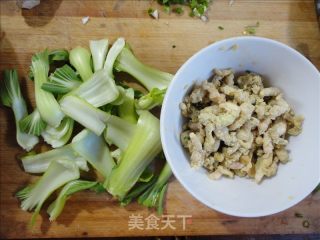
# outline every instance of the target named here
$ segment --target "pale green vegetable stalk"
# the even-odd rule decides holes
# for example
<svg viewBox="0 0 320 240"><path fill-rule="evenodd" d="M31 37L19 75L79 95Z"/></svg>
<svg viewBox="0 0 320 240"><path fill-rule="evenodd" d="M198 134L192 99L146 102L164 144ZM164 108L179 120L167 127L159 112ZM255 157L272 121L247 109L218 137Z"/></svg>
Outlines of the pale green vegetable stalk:
<svg viewBox="0 0 320 240"><path fill-rule="evenodd" d="M94 71L95 72L102 69L104 65L105 60L107 55L108 49L108 39L103 39L99 40L91 40L89 41L90 49L92 56L93 61Z"/></svg>
<svg viewBox="0 0 320 240"><path fill-rule="evenodd" d="M25 172L32 173L41 173L45 172L48 168L51 162L59 160L62 158L64 159L68 159L74 162L81 170L88 171L87 160L82 157L79 156L73 149L71 145L72 144L69 144L62 147L54 149L44 152L36 154L28 155L25 156L21 158L22 164Z"/></svg>
<svg viewBox="0 0 320 240"><path fill-rule="evenodd" d="M92 131L97 135L101 135L104 130L106 126L105 125L110 116L111 115L93 106L84 100L78 97L74 96L65 96L60 102L61 108L64 113L68 116L81 124L85 127Z"/></svg>
<svg viewBox="0 0 320 240"><path fill-rule="evenodd" d="M136 108L139 109L145 110L149 110L155 107L160 106L161 106L166 92L166 88L161 90L157 88L153 88L149 93L139 98L136 103Z"/></svg>
<svg viewBox="0 0 320 240"><path fill-rule="evenodd" d="M74 120L68 117L65 117L57 128L54 128L50 126L46 126L48 127L41 134L44 139L46 143L50 144L53 148L57 148L62 146L66 144L69 140L73 132Z"/></svg>
<svg viewBox="0 0 320 240"><path fill-rule="evenodd" d="M124 47L125 46L125 42L124 38L118 38L113 44L109 51L109 52L107 55L105 63L104 68L109 76L113 78L113 73L114 63L120 53Z"/></svg>
<svg viewBox="0 0 320 240"><path fill-rule="evenodd" d="M48 208L47 212L50 216L49 220L52 221L56 220L57 218L61 213L64 207L66 202L71 195L77 192L92 188L96 185L97 185L97 182L88 181L82 180L75 180L68 183L63 187L58 196L56 200L52 203L50 205Z"/></svg>
<svg viewBox="0 0 320 240"><path fill-rule="evenodd" d="M81 80L72 68L68 65L64 65L63 67L59 68L58 68L51 74L49 78L49 82L42 84L42 89L43 89L49 92L57 94L64 94L69 92L79 86L82 82Z"/></svg>
<svg viewBox="0 0 320 240"><path fill-rule="evenodd" d="M105 143L102 137L98 136L92 132L87 129L84 129L72 139L72 143L59 148L54 149L46 152L34 155L30 155L22 157L22 163L25 171L32 173L40 173L45 171L48 167L51 162L58 160L62 157L66 159L70 159L75 162L80 169L87 171L88 169L86 162L87 161L99 172L105 177L109 176L112 169L115 165L108 147Z"/></svg>
<svg viewBox="0 0 320 240"><path fill-rule="evenodd" d="M121 201L139 179L141 175L157 154L161 151L160 132L160 124L157 118L147 111L141 111L137 124L136 130L127 148L124 152L119 164L113 169L109 178L105 181L104 185L108 191L110 193L114 196L119 198Z"/></svg>
<svg viewBox="0 0 320 240"><path fill-rule="evenodd" d="M126 72L134 77L150 91L154 88L162 89L166 89L173 77L173 75L169 73L163 72L148 66L139 61L134 55L127 44L122 50L116 60L114 67L117 71Z"/></svg>
<svg viewBox="0 0 320 240"><path fill-rule="evenodd" d="M42 119L51 126L55 127L59 126L60 123L64 116L62 112L58 103L54 97L53 94L46 91L41 88L42 84L46 83L48 80L49 65L48 52L47 50L33 55L32 60L32 71L34 75L35 95L37 108L40 114Z"/></svg>
<svg viewBox="0 0 320 240"><path fill-rule="evenodd" d="M172 176L172 172L170 167L168 163L166 163L155 183L149 186L149 188L138 198L138 202L143 205L150 208L153 207L157 207L158 213L158 214L162 214L163 210L163 203L164 195L166 191L169 178Z"/></svg>
<svg viewBox="0 0 320 240"><path fill-rule="evenodd" d="M110 77L108 75L105 70L101 70L96 72L92 75L90 79L83 83L77 88L70 92L68 95L73 95L83 99L95 107L99 107L109 103L117 99L119 95L119 91L116 85L114 80Z"/></svg>
<svg viewBox="0 0 320 240"><path fill-rule="evenodd" d="M22 200L21 206L22 210L26 211L30 211L34 210L31 221L31 225L34 225L37 216L43 204L48 197L56 190L65 184L80 177L79 169L74 162L66 159L63 159L51 162L49 167L42 177L34 184L25 188L17 193L17 197Z"/></svg>
<svg viewBox="0 0 320 240"><path fill-rule="evenodd" d="M91 55L87 48L80 47L76 47L69 52L69 59L71 64L77 71L80 75L82 80L85 81L87 81L93 74L91 67Z"/></svg>
<svg viewBox="0 0 320 240"><path fill-rule="evenodd" d="M20 129L19 121L27 115L27 110L25 101L21 93L18 77L17 70L4 70L4 78L2 82L1 80L0 93L1 101L3 105L12 108L15 117L16 129L16 138L19 145L25 150L30 151L39 141L38 137L34 136L34 135L22 132L21 127Z"/></svg>
<svg viewBox="0 0 320 240"><path fill-rule="evenodd" d="M119 94L117 98L109 104L116 106L121 105L124 101L125 94L125 90L122 86L118 86L117 84L116 88L117 87Z"/></svg>
<svg viewBox="0 0 320 240"><path fill-rule="evenodd" d="M40 136L43 131L46 127L47 126L46 122L43 121L37 108L35 108L33 112L30 114L26 116L19 121L19 124L21 131L38 136Z"/></svg>
<svg viewBox="0 0 320 240"><path fill-rule="evenodd" d="M92 132L87 129L85 129L72 139L72 147L75 152L84 158L101 174L107 179L110 175L111 171L115 164L112 158L108 147L105 143L102 137L98 136Z"/></svg>
<svg viewBox="0 0 320 240"><path fill-rule="evenodd" d="M132 88L127 88L129 89L125 89L125 91L124 100L122 104L118 106L118 111L120 118L134 124L137 122L137 115L135 110L134 91Z"/></svg>
<svg viewBox="0 0 320 240"><path fill-rule="evenodd" d="M136 130L136 125L128 122L116 116L112 115L111 115L107 122L106 121L107 126L104 133L104 137L106 141L110 144L113 144L119 148L123 151L126 150Z"/></svg>

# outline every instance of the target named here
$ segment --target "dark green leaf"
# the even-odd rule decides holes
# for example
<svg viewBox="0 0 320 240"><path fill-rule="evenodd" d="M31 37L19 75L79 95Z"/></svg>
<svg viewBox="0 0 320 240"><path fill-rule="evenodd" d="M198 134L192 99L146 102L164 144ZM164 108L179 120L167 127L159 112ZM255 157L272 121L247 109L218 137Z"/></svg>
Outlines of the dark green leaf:
<svg viewBox="0 0 320 240"><path fill-rule="evenodd" d="M90 190L94 191L98 194L102 193L106 191L105 188L104 188L102 183L97 183L97 184L90 188Z"/></svg>
<svg viewBox="0 0 320 240"><path fill-rule="evenodd" d="M69 61L69 54L67 50L63 49L55 49L57 50L52 50L49 54L49 63L51 64L55 61Z"/></svg>

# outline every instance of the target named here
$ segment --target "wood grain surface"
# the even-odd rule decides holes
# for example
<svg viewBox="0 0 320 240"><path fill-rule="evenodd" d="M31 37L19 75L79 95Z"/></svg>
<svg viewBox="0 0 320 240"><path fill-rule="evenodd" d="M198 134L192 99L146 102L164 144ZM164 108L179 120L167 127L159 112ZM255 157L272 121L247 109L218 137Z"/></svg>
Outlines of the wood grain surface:
<svg viewBox="0 0 320 240"><path fill-rule="evenodd" d="M184 62L198 50L218 40L235 36L242 36L245 25L253 25L259 20L260 26L257 30L256 35L278 40L291 46L305 55L320 69L320 35L313 0L235 0L231 7L228 0L214 0L208 13L209 19L206 23L188 16L188 9L182 16L168 15L161 11L159 20L151 19L145 11L151 6L161 9L155 2L122 0L116 1L76 1L70 0L42 1L41 5L31 10L20 10L13 1L0 0L1 13L1 51L0 70L8 68L17 68L21 77L22 88L30 106L34 103L32 83L26 78L32 54L45 48L69 48L79 45L88 46L88 40L106 37L113 41L120 36L125 37L138 57L144 62L160 69L174 73L179 67ZM240 218L224 215L208 208L196 200L173 178L168 189L165 214L174 216L174 229L169 228L156 230L129 230L128 226L129 216L133 214L146 217L154 213L134 203L122 208L106 194L98 195L94 193L78 193L67 202L64 212L55 223L50 223L44 209L33 230L29 229L27 224L32 214L20 210L19 203L13 195L17 190L36 177L23 172L18 158L23 152L17 145L15 139L15 131L13 115L9 109L1 107L0 112L0 218L0 234L1 238L84 237L162 235L207 235L320 233L320 193L312 194L296 206L286 211L272 216L259 218ZM184 229L178 215L191 215ZM90 16L90 21L85 26L81 22L82 16ZM302 221L309 221L310 227L304 227ZM297 218L294 213L301 213L304 218ZM219 30L217 26L223 26L224 30Z"/></svg>

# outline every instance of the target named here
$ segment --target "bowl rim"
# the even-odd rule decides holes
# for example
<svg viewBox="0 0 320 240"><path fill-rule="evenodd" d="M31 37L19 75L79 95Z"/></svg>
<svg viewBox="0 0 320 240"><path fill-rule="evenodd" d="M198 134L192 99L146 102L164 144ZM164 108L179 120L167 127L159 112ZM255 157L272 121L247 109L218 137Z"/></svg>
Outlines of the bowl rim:
<svg viewBox="0 0 320 240"><path fill-rule="evenodd" d="M243 214L227 210L217 205L214 205L205 199L201 198L185 183L183 179L178 173L177 169L173 168L173 164L169 155L166 142L164 121L165 121L164 113L167 112L167 104L169 96L173 90L173 86L174 85L170 84L167 90L166 94L164 98L160 116L160 133L162 146L165 157L171 168L174 175L182 186L196 199L208 207L218 212L233 216L240 217L246 217L250 218L267 216L279 213L284 211L288 209L297 204L307 197L312 191L307 194L294 199L288 205L284 207L275 208L270 211L266 210L257 212L255 213ZM175 81L180 74L185 69L188 64L200 55L209 49L215 47L215 45L227 44L231 42L241 41L245 40L265 42L279 46L292 53L297 57L301 59L307 63L312 71L314 71L320 80L320 73L310 60L302 54L293 48L281 42L271 39L262 37L252 36L240 36L238 37L233 37L220 40L213 43L201 49L194 54L185 61L180 67L172 79L171 83ZM319 184L320 180L320 175L319 178L319 182L315 184L314 188ZM320 116L320 110L319 113Z"/></svg>

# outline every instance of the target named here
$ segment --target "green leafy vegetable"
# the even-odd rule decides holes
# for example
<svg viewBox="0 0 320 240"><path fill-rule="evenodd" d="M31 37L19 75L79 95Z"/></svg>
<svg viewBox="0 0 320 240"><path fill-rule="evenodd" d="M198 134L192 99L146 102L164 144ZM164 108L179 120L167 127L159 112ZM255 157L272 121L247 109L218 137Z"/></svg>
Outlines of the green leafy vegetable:
<svg viewBox="0 0 320 240"><path fill-rule="evenodd" d="M161 90L157 88L153 88L149 93L143 96L137 100L136 104L136 108L139 109L145 110L149 110L157 106L160 106L162 103L166 92L166 88Z"/></svg>
<svg viewBox="0 0 320 240"><path fill-rule="evenodd" d="M12 108L15 117L16 129L16 138L19 145L25 150L30 151L39 141L38 137L28 133L24 133L20 126L19 121L28 115L25 101L21 93L18 77L17 70L4 70L4 78L1 82L0 89L0 94L2 105Z"/></svg>
<svg viewBox="0 0 320 240"><path fill-rule="evenodd" d="M120 204L121 206L125 206L129 204L134 199L141 195L147 189L155 183L156 179L154 178L152 178L151 181L145 182L140 182L135 185L132 189L124 198L120 200Z"/></svg>
<svg viewBox="0 0 320 240"><path fill-rule="evenodd" d="M125 46L125 42L124 38L118 38L114 43L110 49L110 50L106 58L105 64L104 67L105 70L110 77L113 78L113 72L114 64L118 56L124 47Z"/></svg>
<svg viewBox="0 0 320 240"><path fill-rule="evenodd" d="M135 133L136 129L136 125L122 119L116 116L112 115L111 115L107 121L107 123L106 121L107 126L104 133L104 137L106 141L110 144L113 144L119 148L123 151L126 150L131 140Z"/></svg>
<svg viewBox="0 0 320 240"><path fill-rule="evenodd" d="M107 179L110 175L111 171L115 165L115 164L112 158L108 147L105 143L102 137L98 136L92 132L87 129L85 129L72 139L72 147L74 151L85 159L101 174Z"/></svg>
<svg viewBox="0 0 320 240"><path fill-rule="evenodd" d="M79 86L82 82L81 80L73 69L68 65L64 65L63 67L59 68L56 69L55 72L50 75L49 80L48 82L43 83L41 87L45 90L52 93L58 94L62 94L67 93Z"/></svg>
<svg viewBox="0 0 320 240"><path fill-rule="evenodd" d="M60 147L66 144L69 140L73 132L74 120L68 117L65 117L62 121L58 127L54 128L50 126L46 126L48 127L41 134L45 141L49 144L54 148Z"/></svg>
<svg viewBox="0 0 320 240"><path fill-rule="evenodd" d="M94 71L95 72L99 70L103 69L108 50L108 39L103 39L99 40L91 40L89 43L93 61Z"/></svg>
<svg viewBox="0 0 320 240"><path fill-rule="evenodd" d="M58 196L56 200L49 206L47 211L50 216L49 220L52 221L56 220L57 218L61 213L64 207L66 202L71 195L77 192L92 188L96 186L97 182L88 181L82 180L75 180L68 183L63 187Z"/></svg>
<svg viewBox="0 0 320 240"><path fill-rule="evenodd" d="M110 193L114 196L118 197L121 201L139 179L144 170L161 150L160 133L160 125L159 120L147 111L141 111L137 124L135 132L129 143L127 148L124 152L119 164L113 169L109 178L105 181L104 185L108 191Z"/></svg>
<svg viewBox="0 0 320 240"><path fill-rule="evenodd" d="M90 104L86 101L78 97L74 96L65 96L60 102L61 108L64 113L68 116L81 124L98 135L101 135L105 128L105 124L111 115L97 108Z"/></svg>
<svg viewBox="0 0 320 240"><path fill-rule="evenodd" d="M163 197L165 193L167 187L167 183L169 179L172 175L172 172L170 166L166 163L159 176L156 182L148 188L148 190L141 195L138 199L138 202L143 205L150 208L153 207L157 207L159 215L160 214L162 214L163 206Z"/></svg>
<svg viewBox="0 0 320 240"><path fill-rule="evenodd" d="M83 81L87 81L91 77L93 73L91 67L91 55L87 48L79 47L75 47L77 48L72 49L69 54L69 59L71 64L77 71L80 75Z"/></svg>
<svg viewBox="0 0 320 240"><path fill-rule="evenodd" d="M99 108L101 109L101 110L109 114L116 115L118 115L118 106L114 105L110 103L105 105Z"/></svg>
<svg viewBox="0 0 320 240"><path fill-rule="evenodd" d="M150 168L152 167L147 167L141 175L138 181L139 182L148 182L153 178L154 174L152 169Z"/></svg>
<svg viewBox="0 0 320 240"><path fill-rule="evenodd" d="M104 188L102 183L98 182L97 184L90 188L90 190L91 190L97 193L98 194L105 192L106 192L105 188Z"/></svg>
<svg viewBox="0 0 320 240"><path fill-rule="evenodd" d="M154 88L163 89L167 88L169 84L173 77L173 75L150 67L145 65L138 60L134 55L130 49L130 48L127 44L122 50L117 59L114 66L117 71L124 72L128 73L134 77L150 91Z"/></svg>
<svg viewBox="0 0 320 240"><path fill-rule="evenodd" d="M74 162L81 170L87 171L89 170L87 164L86 159L83 159L85 158L79 156L73 149L71 145L71 144L58 148L54 149L44 152L36 154L28 155L25 156L21 158L22 164L25 172L32 173L41 173L45 172L48 168L51 162L59 160L63 158L64 159L69 159L69 160Z"/></svg>
<svg viewBox="0 0 320 240"><path fill-rule="evenodd" d="M54 161L53 160L45 173L36 183L31 186L27 186L26 188L21 191L17 193L17 197L22 200L21 205L22 210L27 211L34 211L31 221L31 225L33 226L41 208L46 199L56 190L65 184L80 177L79 169L74 162L64 159Z"/></svg>
<svg viewBox="0 0 320 240"><path fill-rule="evenodd" d="M78 87L66 95L70 96L71 95L76 96L86 101L95 107L99 107L109 103L117 99L119 95L119 91L116 85L114 80L109 76L105 70L101 70L96 72L85 82L84 82Z"/></svg>
<svg viewBox="0 0 320 240"><path fill-rule="evenodd" d="M58 49L50 51L48 58L49 56L49 64L51 64L56 61L68 61L69 59L69 52L67 50L63 49Z"/></svg>
<svg viewBox="0 0 320 240"><path fill-rule="evenodd" d="M46 91L41 88L44 83L48 82L49 62L48 55L48 51L46 50L36 54L32 57L32 71L34 75L35 95L37 108L40 114L42 119L47 123L53 127L57 127L60 123L64 116L62 112L58 103L54 97L53 94Z"/></svg>
<svg viewBox="0 0 320 240"><path fill-rule="evenodd" d="M49 206L48 211L51 221L55 220L62 212L66 202L72 194L87 189L99 193L107 191L120 200L121 205L126 205L134 199L138 199L139 203L148 207L157 207L159 213L163 211L163 202L171 172L169 165L165 166L157 178L154 173L154 167L151 163L161 151L160 130L160 123L158 118L147 111L161 105L165 94L173 75L147 66L137 59L123 38L118 38L108 52L108 39L90 41L90 53L87 48L77 47L69 52L65 50L44 51L36 54L32 57L31 73L34 80L36 103L36 107L33 113L27 114L26 105L21 95L16 72L5 71L5 79L1 84L1 99L4 105L11 107L15 113L17 129L17 138L20 145L27 149L31 149L38 141L37 136L41 135L45 142L51 145L54 149L44 152L32 152L20 158L25 172L38 174L43 173L42 177L34 184L27 186L16 194L22 200L21 208L26 211L35 211L31 220L32 226L41 208L50 195L59 188L60 192L55 201ZM114 80L113 70L129 73L148 90L141 92L129 87L122 82ZM80 170L89 171L88 162L102 178L104 183L93 181L80 180ZM74 129L74 121L80 123L84 128L69 142ZM201 14L201 7L197 5L201 0L183 2L192 6ZM173 1L168 0L164 4L170 11ZM152 16L157 18L159 12L153 9ZM180 12L181 6L175 6L173 11ZM49 69L53 70L49 78ZM110 152L109 147L116 150ZM176 3L183 3L177 0Z"/></svg>
<svg viewBox="0 0 320 240"><path fill-rule="evenodd" d="M134 89L130 88L126 89L125 90L124 100L123 103L118 107L119 117L122 118L122 119L134 124L137 122L137 115L135 110Z"/></svg>
<svg viewBox="0 0 320 240"><path fill-rule="evenodd" d="M36 136L40 136L43 131L46 127L47 126L46 122L43 121L37 108L32 112L32 113L26 116L19 121L20 130L26 133L31 134Z"/></svg>

